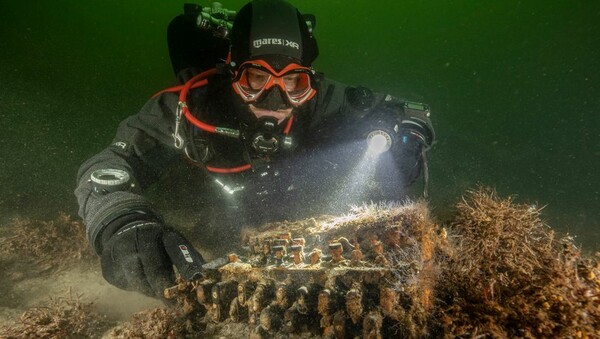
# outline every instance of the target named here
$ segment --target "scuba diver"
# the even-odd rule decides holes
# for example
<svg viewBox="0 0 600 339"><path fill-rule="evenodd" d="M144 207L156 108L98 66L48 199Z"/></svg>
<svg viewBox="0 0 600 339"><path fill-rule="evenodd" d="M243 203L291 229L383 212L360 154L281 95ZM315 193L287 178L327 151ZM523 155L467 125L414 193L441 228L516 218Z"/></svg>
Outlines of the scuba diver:
<svg viewBox="0 0 600 339"><path fill-rule="evenodd" d="M187 237L204 246L225 249L239 239L241 228L270 220L289 220L322 211L328 206L373 200L398 200L406 197L408 187L427 171L425 154L435 138L427 106L333 81L311 67L319 52L314 34L315 16L302 14L285 0L254 0L236 12L225 10L215 3L211 8L186 4L184 13L173 20L168 29L169 53L179 85L162 91L151 98L140 111L122 122L111 145L82 164L78 173L76 195L91 247L100 256L103 276L111 285L161 298L164 289L175 282L174 266L185 280L202 277L203 258L181 232L172 227L147 196L147 188L167 179L167 189L156 191L175 209L187 203L200 202L191 209L199 221L194 229L186 232ZM367 188L358 193L347 188L368 181ZM175 189L187 190L187 198L176 198ZM175 179L177 165L190 171ZM380 156L367 157L373 147L378 144ZM376 164L373 175L362 169Z"/></svg>

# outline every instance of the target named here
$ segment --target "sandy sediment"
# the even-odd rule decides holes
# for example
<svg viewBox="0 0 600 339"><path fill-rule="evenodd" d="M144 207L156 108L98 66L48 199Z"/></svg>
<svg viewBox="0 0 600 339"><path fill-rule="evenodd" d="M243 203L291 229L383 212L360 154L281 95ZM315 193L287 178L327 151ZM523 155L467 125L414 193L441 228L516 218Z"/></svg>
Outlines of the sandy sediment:
<svg viewBox="0 0 600 339"><path fill-rule="evenodd" d="M570 237L557 234L543 222L538 207L517 203L515 197L501 198L492 190L481 188L466 193L457 205L454 219L444 224L436 223L423 202L400 205L370 205L357 208L345 216L320 216L307 220L266 225L261 229L244 233L244 239L259 239L272 230L291 230L311 235L316 239L342 239L341 235L358 234L353 240L357 263L381 246L385 254L370 259L388 272L385 282L363 284L361 289L348 288L345 295L363 295L363 302L354 313L346 311L346 322L358 318L356 333L363 338L391 337L500 337L556 337L591 338L600 336L600 255L585 256ZM95 256L89 252L81 223L61 214L57 219L49 222L18 219L3 228L1 242L2 287L0 337L13 338L41 337L50 338L91 337L122 338L248 337L257 338L293 336L303 338L327 336L336 337L335 329L316 325L302 327L293 333L285 332L276 315L265 315L266 322L232 321L229 316L216 318L206 309L210 306L196 301L197 282L180 282L178 305L168 308L160 303L137 294L120 291L103 282ZM335 316L322 309L314 305L317 318L334 321ZM241 270L220 275L229 278L245 274ZM278 307L275 298L268 310ZM350 301L339 310L350 310ZM366 270L374 270L371 264L364 264ZM259 274L267 271L257 267Z"/></svg>

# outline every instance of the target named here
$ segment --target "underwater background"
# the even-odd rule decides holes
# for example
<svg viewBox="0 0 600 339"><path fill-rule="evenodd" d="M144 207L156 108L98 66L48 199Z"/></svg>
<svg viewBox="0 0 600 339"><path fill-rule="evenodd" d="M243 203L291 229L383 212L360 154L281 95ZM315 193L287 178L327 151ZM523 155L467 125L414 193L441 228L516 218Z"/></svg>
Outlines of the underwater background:
<svg viewBox="0 0 600 339"><path fill-rule="evenodd" d="M340 1L291 1L303 12L317 15L316 35L321 53L314 66L329 77L350 84L367 86L374 90L429 104L438 139L430 153L430 207L442 222L465 191L480 184L494 188L502 195L517 195L516 201L545 207L541 216L556 230L573 234L586 251L600 250L600 2L595 0L515 1ZM166 42L166 28L171 19L182 12L183 1L58 0L54 1L1 0L0 9L0 224L16 216L53 219L60 210L75 215L78 207L73 193L78 165L110 143L120 120L137 112L152 94L174 83ZM237 10L247 1L222 1L225 8Z"/></svg>

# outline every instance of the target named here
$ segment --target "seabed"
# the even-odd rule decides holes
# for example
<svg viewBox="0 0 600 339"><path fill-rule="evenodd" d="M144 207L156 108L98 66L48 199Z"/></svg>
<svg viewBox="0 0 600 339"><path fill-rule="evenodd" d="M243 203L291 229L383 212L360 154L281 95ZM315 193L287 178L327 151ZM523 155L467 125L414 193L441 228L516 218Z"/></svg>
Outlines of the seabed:
<svg viewBox="0 0 600 339"><path fill-rule="evenodd" d="M466 193L457 205L453 220L443 224L435 222L424 202L359 206L343 216L317 216L305 220L267 224L258 229L245 230L241 236L239 250L209 264L201 281L179 281L164 292L170 306L148 303L133 315L114 312L101 292L113 288L103 285L98 259L88 250L83 224L63 214L52 222L18 219L2 228L0 258L2 295L0 299L0 338L303 338L454 338L497 337L550 338L561 337L584 338L600 337L600 254L585 256L570 237L558 235L541 220L539 208L515 202L513 197L501 198L490 189L480 188Z"/></svg>

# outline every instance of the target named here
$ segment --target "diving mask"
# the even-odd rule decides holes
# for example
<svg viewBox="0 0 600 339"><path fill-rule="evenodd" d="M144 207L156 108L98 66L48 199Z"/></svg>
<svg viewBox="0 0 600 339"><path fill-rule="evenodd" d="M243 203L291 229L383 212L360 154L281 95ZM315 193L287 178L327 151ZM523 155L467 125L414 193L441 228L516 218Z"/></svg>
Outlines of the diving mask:
<svg viewBox="0 0 600 339"><path fill-rule="evenodd" d="M309 100L316 94L316 90L312 86L312 81L313 72L311 68L292 63L285 67L279 72L275 70L266 62L262 60L251 60L243 63L236 71L233 86L234 91L247 103L256 103L271 92L270 89L277 85L284 97L291 106L296 107L301 105Z"/></svg>

